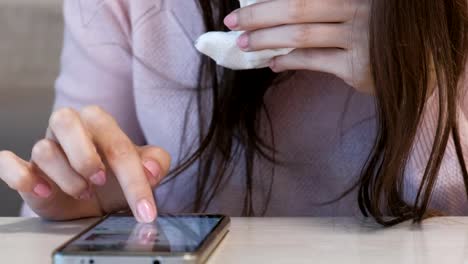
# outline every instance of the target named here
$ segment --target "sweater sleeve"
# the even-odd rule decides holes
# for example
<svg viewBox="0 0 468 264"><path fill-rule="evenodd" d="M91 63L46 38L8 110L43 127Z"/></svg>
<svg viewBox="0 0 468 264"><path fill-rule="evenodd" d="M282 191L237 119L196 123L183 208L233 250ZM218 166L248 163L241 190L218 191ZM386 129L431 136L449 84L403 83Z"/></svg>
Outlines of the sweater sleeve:
<svg viewBox="0 0 468 264"><path fill-rule="evenodd" d="M56 94L54 109L69 107L79 109L88 105L99 105L116 118L123 131L138 145L148 144L160 146L167 150L173 158L173 166L196 146L198 139L198 129L198 107L195 87L198 83L200 56L193 45L194 40L204 31L203 21L196 0L64 0L64 18L65 22L64 41L61 62L61 71L56 82ZM172 189L175 182L184 182L176 186L194 186L185 183L190 180L190 173L185 173L188 176L158 187L158 206L165 208L165 200L170 200ZM31 215L25 206L22 215ZM176 208L181 203L171 203ZM206 108L210 109L208 100Z"/></svg>
<svg viewBox="0 0 468 264"><path fill-rule="evenodd" d="M144 137L139 125L136 114L132 83L132 57L129 36L130 25L126 18L124 10L127 6L125 1L119 0L108 1L92 0L85 1L77 0L65 0L63 5L64 19L64 40L61 59L61 69L55 84L55 99L53 109L56 110L65 107L70 107L78 110L85 106L92 105L98 105L111 114L117 121L124 132L137 144L141 145L145 143ZM21 216L38 216L24 203L21 210Z"/></svg>
<svg viewBox="0 0 468 264"><path fill-rule="evenodd" d="M136 114L132 80L132 51L130 43L130 23L126 14L128 1L120 0L107 1L93 0L86 1L64 0L64 20L65 24L63 49L61 60L61 70L55 86L56 94L54 108L70 107L78 109L88 105L99 105L113 116L127 135L137 144L144 144L145 140L140 128Z"/></svg>

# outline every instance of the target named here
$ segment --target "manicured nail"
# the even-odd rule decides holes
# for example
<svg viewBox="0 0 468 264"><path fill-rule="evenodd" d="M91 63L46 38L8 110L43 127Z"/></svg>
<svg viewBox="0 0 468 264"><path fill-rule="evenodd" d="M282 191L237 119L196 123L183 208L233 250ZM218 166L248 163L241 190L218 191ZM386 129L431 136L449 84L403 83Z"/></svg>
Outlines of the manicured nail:
<svg viewBox="0 0 468 264"><path fill-rule="evenodd" d="M88 190L84 191L80 196L79 199L82 200L90 200L92 196L91 192Z"/></svg>
<svg viewBox="0 0 468 264"><path fill-rule="evenodd" d="M105 185L106 181L106 176L104 171L102 170L99 171L99 172L90 177L91 182L96 185L101 186Z"/></svg>
<svg viewBox="0 0 468 264"><path fill-rule="evenodd" d="M234 11L226 17L225 16L224 23L228 28L232 29L236 29L238 26L238 14Z"/></svg>
<svg viewBox="0 0 468 264"><path fill-rule="evenodd" d="M143 163L143 164L146 169L150 172L152 177L158 180L160 176L161 170L160 166L157 162L150 160L148 160Z"/></svg>
<svg viewBox="0 0 468 264"><path fill-rule="evenodd" d="M150 224L138 224L140 225L144 225L138 231L137 235L139 242L140 243L144 244L148 244L155 240L156 237L157 239L157 234L158 234L157 230L154 225Z"/></svg>
<svg viewBox="0 0 468 264"><path fill-rule="evenodd" d="M239 47L240 48L244 50L247 50L249 46L249 38L248 34L242 34L237 40L237 44Z"/></svg>
<svg viewBox="0 0 468 264"><path fill-rule="evenodd" d="M36 195L43 198L47 198L51 195L51 191L50 187L44 184L37 184L33 190Z"/></svg>
<svg viewBox="0 0 468 264"><path fill-rule="evenodd" d="M156 217L156 213L154 208L153 207L147 200L144 199L137 203L137 212L139 216L140 220L141 220L146 223L150 223L154 221Z"/></svg>

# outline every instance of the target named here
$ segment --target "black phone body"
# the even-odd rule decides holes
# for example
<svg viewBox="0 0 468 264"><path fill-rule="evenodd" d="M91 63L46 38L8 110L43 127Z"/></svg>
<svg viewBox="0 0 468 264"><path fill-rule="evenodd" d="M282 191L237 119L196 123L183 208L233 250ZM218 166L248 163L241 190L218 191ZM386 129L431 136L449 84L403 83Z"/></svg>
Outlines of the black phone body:
<svg viewBox="0 0 468 264"><path fill-rule="evenodd" d="M127 213L120 213L107 215L54 251L53 258L55 264L118 264L122 263L143 264L195 263L203 263L227 233L230 223L229 217L222 215L194 214L180 215L160 215L154 223L148 224L137 223L133 216Z"/></svg>

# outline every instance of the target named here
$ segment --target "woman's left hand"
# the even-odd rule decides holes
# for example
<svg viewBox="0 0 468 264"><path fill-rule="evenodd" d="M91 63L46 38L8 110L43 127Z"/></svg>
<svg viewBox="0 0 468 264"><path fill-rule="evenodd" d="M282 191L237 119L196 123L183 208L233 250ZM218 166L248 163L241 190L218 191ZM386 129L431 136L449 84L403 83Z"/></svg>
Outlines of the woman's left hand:
<svg viewBox="0 0 468 264"><path fill-rule="evenodd" d="M374 88L373 81L370 71L369 54L369 24L370 0L260 0L258 3L236 10L226 17L224 22L231 30L247 31L238 38L238 47L247 52L267 49L286 48L296 48L290 54L274 58L270 64L270 68L276 72L288 70L308 70L324 72L333 74L342 79L349 85L362 92L372 93Z"/></svg>

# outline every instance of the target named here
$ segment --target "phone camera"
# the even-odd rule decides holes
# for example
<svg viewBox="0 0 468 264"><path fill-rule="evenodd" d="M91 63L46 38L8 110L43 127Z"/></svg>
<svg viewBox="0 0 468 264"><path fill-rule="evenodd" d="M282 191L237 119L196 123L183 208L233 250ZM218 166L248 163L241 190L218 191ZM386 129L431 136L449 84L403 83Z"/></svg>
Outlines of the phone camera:
<svg viewBox="0 0 468 264"><path fill-rule="evenodd" d="M159 260L155 260L154 259L153 264L161 264Z"/></svg>
<svg viewBox="0 0 468 264"><path fill-rule="evenodd" d="M89 262L89 264L94 264L95 263L93 259L90 259Z"/></svg>

